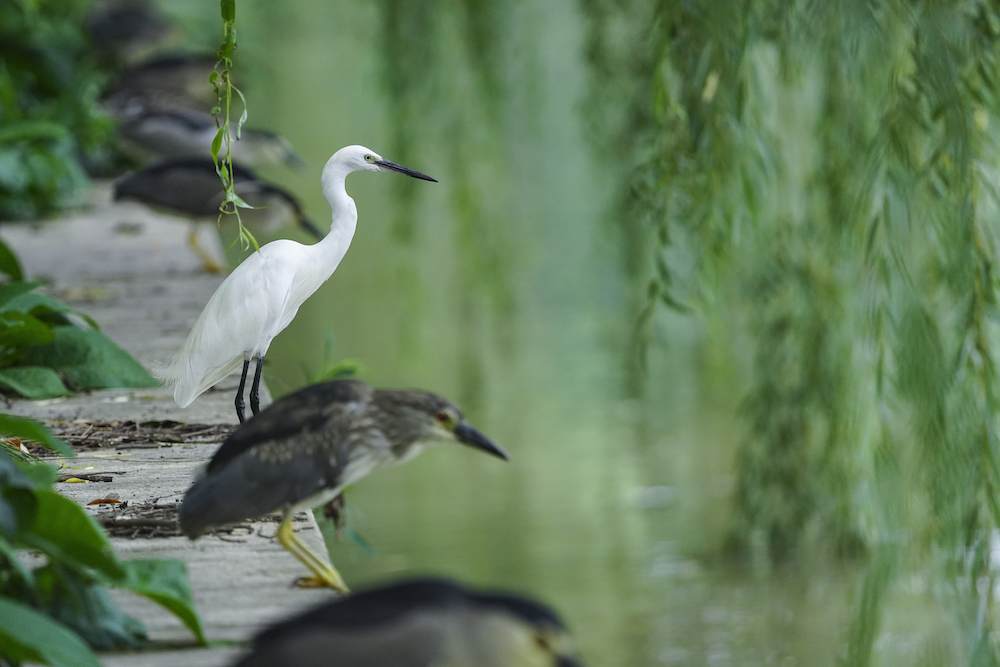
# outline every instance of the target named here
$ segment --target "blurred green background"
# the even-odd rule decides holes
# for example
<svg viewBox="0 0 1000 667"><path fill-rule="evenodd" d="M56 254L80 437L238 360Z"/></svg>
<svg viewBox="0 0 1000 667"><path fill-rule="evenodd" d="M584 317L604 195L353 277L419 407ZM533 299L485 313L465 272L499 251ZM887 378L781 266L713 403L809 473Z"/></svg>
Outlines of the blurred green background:
<svg viewBox="0 0 1000 667"><path fill-rule="evenodd" d="M406 466L371 476L348 493L351 524L378 553L331 539L331 557L354 586L414 573L444 574L475 584L528 591L564 613L591 665L992 665L1000 662L995 598L1000 517L997 272L1000 10L985 1L837 1L469 0L331 2L238 3L235 75L248 100L249 124L285 134L309 164L301 173L274 166L260 171L299 195L316 221L330 215L319 188L319 172L333 151L356 142L441 180L439 184L360 173L347 181L360 213L356 237L340 268L271 347L266 378L275 395L293 390L334 359L360 359L372 385L432 389L460 403L472 423L511 451L510 465L451 448L434 449ZM159 5L182 29L173 46L212 50L222 38L217 4L179 0Z"/></svg>

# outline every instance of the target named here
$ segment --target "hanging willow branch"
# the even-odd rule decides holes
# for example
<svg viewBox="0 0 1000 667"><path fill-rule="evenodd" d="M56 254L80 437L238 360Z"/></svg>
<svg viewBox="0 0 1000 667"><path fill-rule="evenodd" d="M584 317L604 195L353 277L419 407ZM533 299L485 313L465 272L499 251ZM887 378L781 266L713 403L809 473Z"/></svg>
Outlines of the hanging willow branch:
<svg viewBox="0 0 1000 667"><path fill-rule="evenodd" d="M255 207L248 204L236 193L231 152L233 133L238 141L242 128L248 117L246 100L243 94L231 81L232 58L236 45L235 14L235 0L221 0L221 16L223 21L224 37L218 53L219 61L214 72L210 76L210 81L214 87L218 101L212 112L217 124L217 133L212 143L211 150L213 160L224 187L225 196L219 207L220 212L218 222L221 223L222 215L236 215L240 242L245 250L252 246L259 251L259 246L253 234L244 226L239 212L240 208L250 209ZM231 119L232 106L234 93L239 97L242 107L242 113L234 128ZM224 146L225 152L219 155Z"/></svg>
<svg viewBox="0 0 1000 667"><path fill-rule="evenodd" d="M599 146L627 152L616 213L624 237L640 236L645 264L630 256L624 268L647 293L645 315L650 320L686 301L726 336L716 343L753 360L742 389L746 434L738 449L732 546L736 555L780 563L814 551L866 558L867 569L850 635L847 665L870 664L882 600L892 595L891 579L916 552L937 562L951 587L947 597L966 634L959 643L972 664L1000 664L1000 622L995 617L995 536L1000 530L1000 297L1000 192L1000 6L985 0L848 0L829 2L585 0L590 21L594 108L606 112L595 134Z"/></svg>

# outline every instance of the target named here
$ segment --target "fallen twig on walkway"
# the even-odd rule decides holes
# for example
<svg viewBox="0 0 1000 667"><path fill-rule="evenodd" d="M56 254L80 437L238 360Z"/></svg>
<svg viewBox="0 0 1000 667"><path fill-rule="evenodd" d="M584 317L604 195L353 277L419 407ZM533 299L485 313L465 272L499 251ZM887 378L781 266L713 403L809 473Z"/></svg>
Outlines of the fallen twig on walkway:
<svg viewBox="0 0 1000 667"><path fill-rule="evenodd" d="M75 450L82 451L112 448L152 448L181 443L207 443L223 441L234 429L233 425L221 424L185 423L171 420L138 422L129 420L106 422L90 422L86 420L50 421L45 423L55 435L65 441ZM50 453L34 444L26 443L30 452L36 456Z"/></svg>

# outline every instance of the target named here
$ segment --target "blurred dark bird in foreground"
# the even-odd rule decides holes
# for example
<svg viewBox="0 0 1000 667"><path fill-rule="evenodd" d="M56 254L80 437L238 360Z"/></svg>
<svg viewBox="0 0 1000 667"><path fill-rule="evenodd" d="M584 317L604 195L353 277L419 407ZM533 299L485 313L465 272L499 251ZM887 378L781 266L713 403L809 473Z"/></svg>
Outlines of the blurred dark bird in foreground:
<svg viewBox="0 0 1000 667"><path fill-rule="evenodd" d="M252 651L233 667L579 667L573 642L557 613L530 599L504 593L472 591L444 579L419 579L400 582L330 602L266 629L255 637Z"/></svg>
<svg viewBox="0 0 1000 667"><path fill-rule="evenodd" d="M455 405L443 398L425 391L377 390L358 380L337 380L306 387L277 401L242 425L222 444L208 464L206 474L193 483L183 499L178 515L182 531L193 539L212 528L278 511L284 512L277 534L278 541L317 576L308 582L348 592L339 573L296 538L291 523L295 512L323 505L340 494L344 488L380 468L411 460L430 444L444 442L464 444L507 461L508 454L469 424ZM244 361L244 375L249 362Z"/></svg>
<svg viewBox="0 0 1000 667"><path fill-rule="evenodd" d="M165 160L123 177L115 183L113 196L116 201L134 201L173 214L198 220L215 222L218 218L219 208L225 197L221 181L211 157L185 157ZM279 186L261 179L250 168L233 163L233 174L236 193L249 204L258 208L240 210L241 221L253 232L271 232L292 221L318 239L322 239L324 235L306 215L298 199L293 195ZM203 260L207 270L222 271L218 258L214 258L197 243L197 230L193 228L188 241Z"/></svg>
<svg viewBox="0 0 1000 667"><path fill-rule="evenodd" d="M111 0L97 3L88 11L84 21L84 27L90 37L93 48L98 57L104 61L119 65L137 60L156 48L168 36L172 29L171 25L152 3L146 0Z"/></svg>
<svg viewBox="0 0 1000 667"><path fill-rule="evenodd" d="M105 110L117 120L119 137L125 142L124 148L146 159L186 156L210 156L212 144L218 130L215 118L201 107L198 101L183 95L160 91L128 88L114 93L106 97L103 103ZM282 162L294 168L302 167L304 162L284 137L272 132L245 127L237 134L237 124L232 122L230 132L234 140L231 146L232 159L244 164L255 165Z"/></svg>

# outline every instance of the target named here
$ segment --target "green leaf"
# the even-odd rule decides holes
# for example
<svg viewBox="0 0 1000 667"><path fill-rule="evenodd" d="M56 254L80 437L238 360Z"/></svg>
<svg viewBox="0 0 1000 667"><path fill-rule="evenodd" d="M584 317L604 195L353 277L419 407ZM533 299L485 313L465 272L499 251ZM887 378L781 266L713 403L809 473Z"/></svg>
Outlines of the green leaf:
<svg viewBox="0 0 1000 667"><path fill-rule="evenodd" d="M226 131L224 127L220 127L218 130L216 135L211 144L211 153L214 159L218 164L218 157L222 142Z"/></svg>
<svg viewBox="0 0 1000 667"><path fill-rule="evenodd" d="M4 241L0 240L0 271L8 276L15 281L24 281L23 269L17 256L9 246Z"/></svg>
<svg viewBox="0 0 1000 667"><path fill-rule="evenodd" d="M61 372L68 380L85 389L97 389L121 387L152 387L160 385L141 365L100 331L80 329L72 326L58 326L53 328L56 340L46 345L30 346L24 355L23 364L45 366Z"/></svg>
<svg viewBox="0 0 1000 667"><path fill-rule="evenodd" d="M80 576L64 564L56 562L37 569L35 575L40 603L53 619L64 624L83 638L91 647L101 650L131 648L141 645L147 638L146 628L140 621L123 612L110 594L103 581Z"/></svg>
<svg viewBox="0 0 1000 667"><path fill-rule="evenodd" d="M18 393L26 398L35 400L68 396L72 393L66 388L57 372L49 368L38 366L18 366L0 369L0 385Z"/></svg>
<svg viewBox="0 0 1000 667"><path fill-rule="evenodd" d="M34 589L36 584L33 572L29 569L18 555L16 550L11 543L2 537L0 537L0 553L7 561L12 572L20 581L20 583L24 585L26 590Z"/></svg>
<svg viewBox="0 0 1000 667"><path fill-rule="evenodd" d="M233 89L241 99L243 110L237 124L237 139L239 139L241 135L241 131L248 118L248 110L245 96L243 94L237 87L233 87Z"/></svg>
<svg viewBox="0 0 1000 667"><path fill-rule="evenodd" d="M231 23L235 21L235 0L221 0L221 17L224 22Z"/></svg>
<svg viewBox="0 0 1000 667"><path fill-rule="evenodd" d="M41 286L41 283L30 281L18 281L6 285L0 286L0 305L5 305L8 301L31 291Z"/></svg>
<svg viewBox="0 0 1000 667"><path fill-rule="evenodd" d="M49 449L63 456L72 457L76 455L67 444L54 436L46 426L30 419L4 414L0 414L0 435L8 436L36 442Z"/></svg>
<svg viewBox="0 0 1000 667"><path fill-rule="evenodd" d="M51 488L56 482L58 475L58 471L57 467L48 463L41 461L26 463L20 463L19 466L22 472L30 481L33 488Z"/></svg>
<svg viewBox="0 0 1000 667"><path fill-rule="evenodd" d="M69 132L68 128L58 123L43 121L23 121L8 125L0 130L0 144L11 143L19 141L43 139L44 140L58 140L67 138Z"/></svg>
<svg viewBox="0 0 1000 667"><path fill-rule="evenodd" d="M0 313L0 346L10 347L32 345L30 344L40 345L52 342L56 338L50 327L32 315L25 313L12 311Z"/></svg>
<svg viewBox="0 0 1000 667"><path fill-rule="evenodd" d="M75 563L95 569L113 581L119 581L124 578L125 572L113 551L105 533L92 517L78 504L54 491L44 489L35 491L38 504L36 518L32 525L22 532L21 539L29 546L43 550L56 560L60 560L71 566Z"/></svg>
<svg viewBox="0 0 1000 667"><path fill-rule="evenodd" d="M0 596L0 655L9 660L34 662L59 667L100 667L98 660L80 637L62 625L26 605Z"/></svg>
<svg viewBox="0 0 1000 667"><path fill-rule="evenodd" d="M33 524L37 515L38 504L35 495L36 482L25 473L10 454L3 452L0 456L0 533L7 540L14 541L22 529Z"/></svg>
<svg viewBox="0 0 1000 667"><path fill-rule="evenodd" d="M38 317L50 313L73 313L77 312L66 304L50 296L32 292L28 292L12 298L0 308L0 312L11 310L29 313ZM82 313L77 313L82 317L94 328L99 328L93 320Z"/></svg>
<svg viewBox="0 0 1000 667"><path fill-rule="evenodd" d="M140 559L127 561L122 564L126 573L125 580L118 585L150 599L175 614L192 632L202 645L208 644L203 632L202 622L196 610L188 581L185 564L181 560Z"/></svg>

